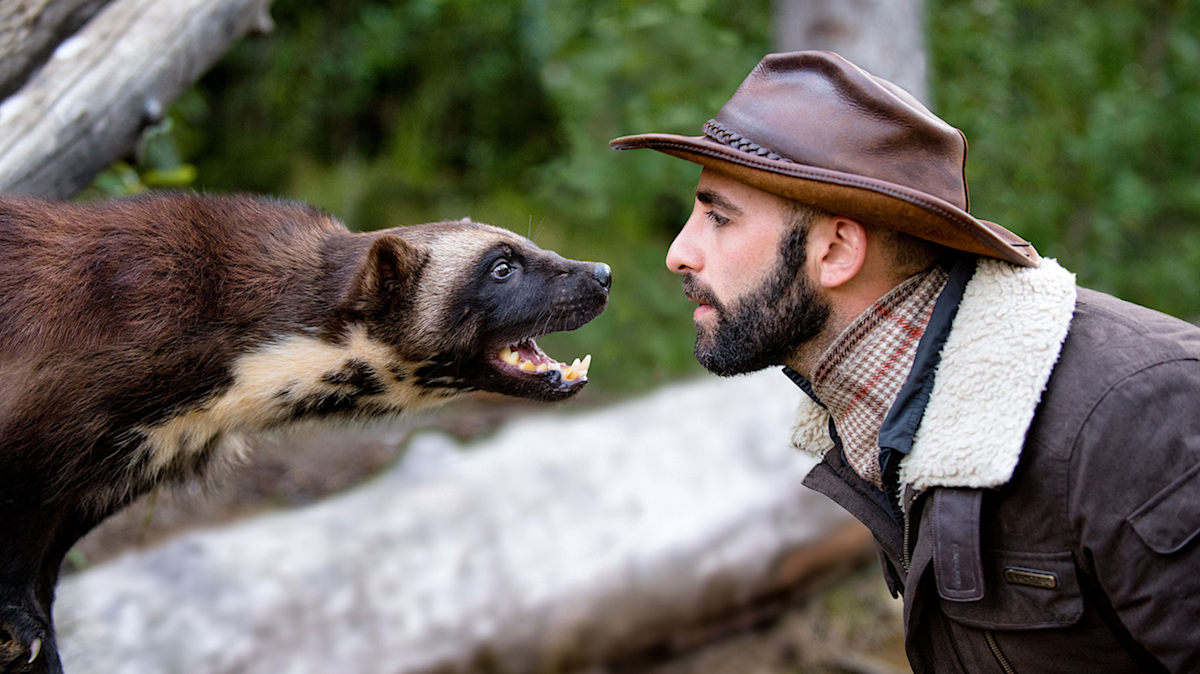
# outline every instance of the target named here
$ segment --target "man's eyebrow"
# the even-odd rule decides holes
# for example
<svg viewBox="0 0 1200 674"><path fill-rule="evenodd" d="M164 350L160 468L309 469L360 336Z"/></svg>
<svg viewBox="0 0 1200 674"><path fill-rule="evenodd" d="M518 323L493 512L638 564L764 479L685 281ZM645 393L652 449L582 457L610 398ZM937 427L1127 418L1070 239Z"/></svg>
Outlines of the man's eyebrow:
<svg viewBox="0 0 1200 674"><path fill-rule="evenodd" d="M719 194L710 190L704 189L698 189L695 194L697 200L706 205L715 206L734 216L740 216L744 212L732 202Z"/></svg>

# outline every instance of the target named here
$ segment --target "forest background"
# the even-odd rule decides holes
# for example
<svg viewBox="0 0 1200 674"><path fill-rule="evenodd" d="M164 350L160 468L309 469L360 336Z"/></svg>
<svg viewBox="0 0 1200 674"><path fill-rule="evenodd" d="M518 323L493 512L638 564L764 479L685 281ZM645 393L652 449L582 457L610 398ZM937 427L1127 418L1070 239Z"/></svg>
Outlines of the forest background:
<svg viewBox="0 0 1200 674"><path fill-rule="evenodd" d="M468 216L517 231L569 257L607 261L615 269L612 301L608 313L579 331L540 339L550 354L594 354L592 394L615 395L641 391L664 381L700 372L692 356L691 308L663 261L667 247L689 212L698 166L653 152L616 153L606 143L616 136L651 131L697 134L773 44L770 0L520 0L274 0L275 32L243 41L174 105L168 119L145 135L136 155L102 173L84 197L186 187L206 192L250 191L309 201L362 230ZM1195 321L1200 315L1200 3L1173 0L926 0L931 109L964 131L970 142L967 170L973 215L1004 224L1077 273L1082 284Z"/></svg>

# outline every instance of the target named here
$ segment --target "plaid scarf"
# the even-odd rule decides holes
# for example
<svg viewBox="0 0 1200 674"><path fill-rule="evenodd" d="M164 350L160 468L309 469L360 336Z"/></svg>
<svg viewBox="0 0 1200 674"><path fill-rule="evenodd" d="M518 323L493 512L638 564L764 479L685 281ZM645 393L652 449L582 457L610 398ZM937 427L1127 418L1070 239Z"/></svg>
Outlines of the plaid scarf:
<svg viewBox="0 0 1200 674"><path fill-rule="evenodd" d="M882 484L879 458L878 435L884 420L911 370L917 346L929 321L935 303L948 279L948 271L940 266L927 272L910 277L882 297L842 332L818 359L811 382L816 395L826 406L842 441L845 458L858 475L880 488Z"/></svg>

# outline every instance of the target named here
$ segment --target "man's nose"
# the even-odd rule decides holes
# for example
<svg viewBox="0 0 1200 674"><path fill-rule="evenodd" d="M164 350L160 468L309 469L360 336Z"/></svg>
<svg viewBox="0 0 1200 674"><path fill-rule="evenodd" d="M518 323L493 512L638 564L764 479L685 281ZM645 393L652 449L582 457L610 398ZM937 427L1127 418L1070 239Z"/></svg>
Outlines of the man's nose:
<svg viewBox="0 0 1200 674"><path fill-rule="evenodd" d="M668 250L666 258L666 265L673 273L682 274L699 271L701 266L701 257L692 236L691 219L689 219L674 240Z"/></svg>

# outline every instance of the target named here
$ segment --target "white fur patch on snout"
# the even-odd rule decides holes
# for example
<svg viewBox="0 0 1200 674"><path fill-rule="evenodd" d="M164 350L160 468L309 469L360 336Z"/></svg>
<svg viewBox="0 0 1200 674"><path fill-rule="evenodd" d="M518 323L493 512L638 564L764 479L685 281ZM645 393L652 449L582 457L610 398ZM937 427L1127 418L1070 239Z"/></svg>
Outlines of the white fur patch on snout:
<svg viewBox="0 0 1200 674"><path fill-rule="evenodd" d="M417 364L400 362L390 347L368 337L365 327L355 326L340 345L311 336L289 335L264 344L238 358L233 367L233 386L202 404L153 427L139 429L147 437L135 462L145 461L149 474L156 474L177 461L213 448L222 453L236 452L236 447L223 447L231 436L260 432L292 420L296 405L304 399L346 391L346 384L339 381L338 374L346 372L348 367L369 368L382 389L360 397L360 401L377 409L393 410L397 413L442 402L446 397L423 395L426 391L415 384L412 373Z"/></svg>

